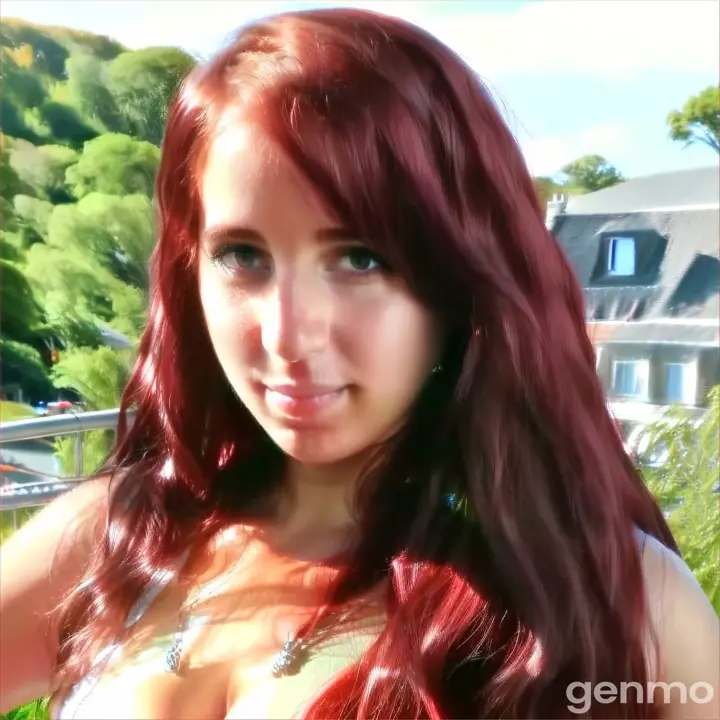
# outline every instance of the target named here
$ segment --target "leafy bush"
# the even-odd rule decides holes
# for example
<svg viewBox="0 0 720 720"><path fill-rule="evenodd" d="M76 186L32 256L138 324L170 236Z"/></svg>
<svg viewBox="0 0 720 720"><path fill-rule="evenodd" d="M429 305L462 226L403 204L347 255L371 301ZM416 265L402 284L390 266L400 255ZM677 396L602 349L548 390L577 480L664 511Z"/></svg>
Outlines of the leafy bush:
<svg viewBox="0 0 720 720"><path fill-rule="evenodd" d="M700 419L685 410L673 408L660 420L648 429L645 448L638 461L646 481L666 515L686 563L697 579L716 611L720 614L720 569L717 562L720 557L720 483L719 479L720 463L720 386L716 386L709 393L707 410Z"/></svg>

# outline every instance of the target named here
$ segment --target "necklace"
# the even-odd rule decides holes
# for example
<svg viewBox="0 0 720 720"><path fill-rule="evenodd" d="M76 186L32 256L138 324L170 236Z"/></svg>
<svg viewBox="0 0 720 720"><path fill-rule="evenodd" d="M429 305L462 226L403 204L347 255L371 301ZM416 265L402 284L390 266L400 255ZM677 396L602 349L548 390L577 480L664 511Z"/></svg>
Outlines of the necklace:
<svg viewBox="0 0 720 720"><path fill-rule="evenodd" d="M277 678L287 675L296 673L309 658L308 645L304 640L289 636L280 651L273 656L271 667L273 676ZM172 644L165 656L165 669L167 673L179 674L182 657L183 641L185 630L184 624L182 621Z"/></svg>
<svg viewBox="0 0 720 720"><path fill-rule="evenodd" d="M165 669L167 673L179 674L183 652L183 647L185 635L189 629L189 620L193 611L202 599L211 596L222 577L210 583L201 591L197 595L189 605L186 611L181 611L178 624L171 647L167 651L165 655ZM296 673L309 658L308 642L301 638L293 637L289 634L280 651L274 655L271 664L272 676L279 677Z"/></svg>

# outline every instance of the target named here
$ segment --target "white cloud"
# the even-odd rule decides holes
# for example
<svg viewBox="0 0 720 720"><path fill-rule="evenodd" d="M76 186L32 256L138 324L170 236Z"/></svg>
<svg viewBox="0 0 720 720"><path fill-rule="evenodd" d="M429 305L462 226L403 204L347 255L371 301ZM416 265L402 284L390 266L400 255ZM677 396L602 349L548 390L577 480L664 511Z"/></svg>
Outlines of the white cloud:
<svg viewBox="0 0 720 720"><path fill-rule="evenodd" d="M593 154L603 155L610 162L626 153L631 146L632 136L621 124L606 123L592 126L581 131L534 138L524 133L517 133L520 145L531 173L536 176L554 176L562 166L584 155Z"/></svg>
<svg viewBox="0 0 720 720"><path fill-rule="evenodd" d="M439 13L420 18L420 23L457 51L480 73L491 78L512 75L528 75L541 76L547 74L601 76L619 80L646 70L682 70L719 74L720 40L720 3L706 0L665 0L661 2L646 0L629 0L613 2L609 0L555 0L546 2L531 2L514 13L498 14L476 13L443 15Z"/></svg>
<svg viewBox="0 0 720 720"><path fill-rule="evenodd" d="M482 2L452 4L449 0L407 2L402 0L351 0L306 3L302 5L341 5L363 7L403 17L426 28L462 55L479 73L492 79L512 75L587 75L608 77L619 80L645 70L687 70L717 75L720 52L720 3L713 0L565 0L533 1L513 12L494 13ZM112 0L95 3L83 0L3 0L3 16L20 16L36 22L62 24L111 35L132 48L162 44L177 44L194 51L211 52L233 29L257 17L297 7L293 0L266 0L257 3L244 0L159 0L140 3Z"/></svg>

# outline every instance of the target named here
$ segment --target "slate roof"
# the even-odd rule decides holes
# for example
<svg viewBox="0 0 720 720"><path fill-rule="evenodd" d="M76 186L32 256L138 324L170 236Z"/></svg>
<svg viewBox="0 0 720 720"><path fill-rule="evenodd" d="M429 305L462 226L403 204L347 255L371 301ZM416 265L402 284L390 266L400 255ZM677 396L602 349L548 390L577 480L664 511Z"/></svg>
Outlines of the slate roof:
<svg viewBox="0 0 720 720"><path fill-rule="evenodd" d="M566 214L609 214L669 209L676 209L703 206L717 206L720 202L720 168L716 166L690 169L635 178L603 190L585 195L569 196L566 208Z"/></svg>
<svg viewBox="0 0 720 720"><path fill-rule="evenodd" d="M629 321L633 326L626 331L619 328L612 335L620 340L625 331L639 338L639 324L631 321L644 321L642 333L646 342L654 335L659 343L686 332L674 324L660 325L648 322L654 319L671 318L717 320L720 326L720 191L718 166L635 179L595 193L569 198L566 210L555 218L551 231L564 249L584 289L587 319L597 321ZM624 233L641 236L658 247L649 262L653 265L642 278L614 279L610 282L597 282L594 273L600 256L602 239L608 233ZM710 333L706 339L715 342L718 332L701 332L695 325L695 337L700 340ZM642 210L643 205L657 209Z"/></svg>

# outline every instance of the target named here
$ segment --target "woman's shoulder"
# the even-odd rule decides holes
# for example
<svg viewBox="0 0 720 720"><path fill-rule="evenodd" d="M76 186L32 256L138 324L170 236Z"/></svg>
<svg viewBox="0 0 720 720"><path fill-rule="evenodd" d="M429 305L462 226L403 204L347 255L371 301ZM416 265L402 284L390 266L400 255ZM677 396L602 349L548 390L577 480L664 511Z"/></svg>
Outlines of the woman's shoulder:
<svg viewBox="0 0 720 720"><path fill-rule="evenodd" d="M55 609L71 588L79 582L104 531L109 484L109 478L99 478L84 482L45 507L2 543L0 550L0 615L2 619L3 641L0 645L0 693L2 697L1 712L48 692L53 669L57 636Z"/></svg>
<svg viewBox="0 0 720 720"><path fill-rule="evenodd" d="M720 623L715 611L694 575L680 556L654 537L638 530L637 535L641 553L645 591L653 639L659 652L660 666L652 674L655 681L669 684L678 691L670 694L670 718L720 718ZM693 687L696 697L703 701L693 702Z"/></svg>

